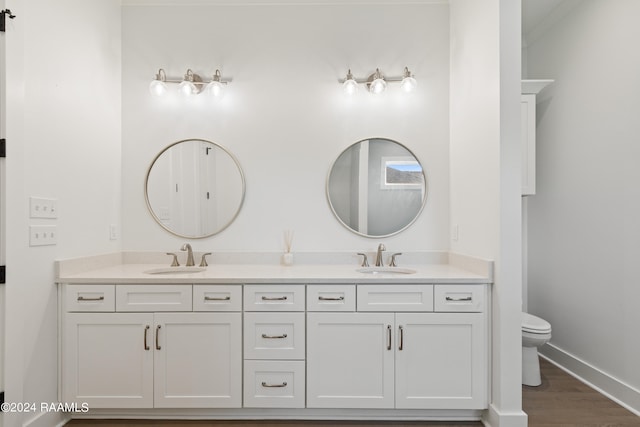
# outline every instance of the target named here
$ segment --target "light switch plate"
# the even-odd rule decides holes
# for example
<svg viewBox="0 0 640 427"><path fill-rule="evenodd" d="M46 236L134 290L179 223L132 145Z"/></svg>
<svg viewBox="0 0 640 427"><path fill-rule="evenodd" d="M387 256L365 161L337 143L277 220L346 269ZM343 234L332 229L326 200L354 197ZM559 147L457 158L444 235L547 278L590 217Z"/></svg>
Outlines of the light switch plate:
<svg viewBox="0 0 640 427"><path fill-rule="evenodd" d="M57 208L57 199L53 199L37 197L32 196L30 199L30 218L43 218L54 219L58 217Z"/></svg>
<svg viewBox="0 0 640 427"><path fill-rule="evenodd" d="M53 225L31 225L29 228L30 233L29 240L29 246L36 246L57 245L57 226Z"/></svg>

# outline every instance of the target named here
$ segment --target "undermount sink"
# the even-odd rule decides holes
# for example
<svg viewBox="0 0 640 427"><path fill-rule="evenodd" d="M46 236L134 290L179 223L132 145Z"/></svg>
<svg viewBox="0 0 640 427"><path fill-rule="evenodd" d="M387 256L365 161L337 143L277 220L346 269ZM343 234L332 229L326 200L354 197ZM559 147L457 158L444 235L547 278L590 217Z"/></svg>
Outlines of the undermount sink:
<svg viewBox="0 0 640 427"><path fill-rule="evenodd" d="M156 268L144 271L145 274L185 274L201 272L207 269L204 267L195 267L177 266L179 267L174 267Z"/></svg>
<svg viewBox="0 0 640 427"><path fill-rule="evenodd" d="M356 270L357 272L369 274L412 274L416 273L416 270L406 268L390 267L364 267Z"/></svg>

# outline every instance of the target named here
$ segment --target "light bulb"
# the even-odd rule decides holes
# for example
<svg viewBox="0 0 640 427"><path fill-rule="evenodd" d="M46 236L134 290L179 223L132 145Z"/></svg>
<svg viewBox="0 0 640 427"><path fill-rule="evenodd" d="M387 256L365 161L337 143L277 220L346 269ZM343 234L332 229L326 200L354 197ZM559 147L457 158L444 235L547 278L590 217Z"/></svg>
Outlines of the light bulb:
<svg viewBox="0 0 640 427"><path fill-rule="evenodd" d="M356 91L358 87L358 84L353 77L353 76L350 70L349 70L345 80L343 84L343 90L346 95L349 96L353 95Z"/></svg>
<svg viewBox="0 0 640 427"><path fill-rule="evenodd" d="M405 67L403 80L402 80L401 84L401 88L404 92L408 93L413 91L415 90L417 86L417 82L416 80L411 74L407 67Z"/></svg>
<svg viewBox="0 0 640 427"><path fill-rule="evenodd" d="M185 80L180 83L178 89L182 95L186 96L190 96L195 94L197 93L197 89L194 83Z"/></svg>
<svg viewBox="0 0 640 427"><path fill-rule="evenodd" d="M206 85L205 91L210 95L214 97L221 97L223 94L224 85L221 81L220 71L216 70L211 82Z"/></svg>
<svg viewBox="0 0 640 427"><path fill-rule="evenodd" d="M383 92L386 88L386 82L385 80L381 78L376 78L370 85L370 92L374 94L379 94Z"/></svg>
<svg viewBox="0 0 640 427"><path fill-rule="evenodd" d="M155 96L162 96L167 93L168 90L166 85L164 81L158 80L154 80L150 83L149 87L150 93Z"/></svg>
<svg viewBox="0 0 640 427"><path fill-rule="evenodd" d="M165 73L163 69L159 69L158 73L155 76L154 80L150 83L149 88L151 94L156 96L160 96L164 95L167 91L167 87L165 81L166 81L166 77Z"/></svg>
<svg viewBox="0 0 640 427"><path fill-rule="evenodd" d="M386 88L387 84L379 70L380 69L376 69L376 71L370 78L372 80L369 86L369 91L374 94L379 94L383 92Z"/></svg>

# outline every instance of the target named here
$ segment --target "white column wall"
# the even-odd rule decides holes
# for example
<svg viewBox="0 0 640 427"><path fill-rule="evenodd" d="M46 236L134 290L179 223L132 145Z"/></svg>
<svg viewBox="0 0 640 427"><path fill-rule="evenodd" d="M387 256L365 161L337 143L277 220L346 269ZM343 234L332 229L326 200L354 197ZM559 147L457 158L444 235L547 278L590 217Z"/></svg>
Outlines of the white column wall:
<svg viewBox="0 0 640 427"><path fill-rule="evenodd" d="M493 426L526 426L527 418L521 403L521 331L520 327L521 293L520 128L520 2L493 0L451 0L451 164L451 225L457 229L457 239L452 238L451 247L453 251L495 260L492 308L493 315L491 331L492 353L490 408L484 419Z"/></svg>
<svg viewBox="0 0 640 427"><path fill-rule="evenodd" d="M85 1L81 0L31 1L6 0L6 5L17 17L9 23L6 35L6 76L7 86L6 123L7 150L6 169L6 239L7 253L5 379L5 399L10 402L57 402L57 297L53 265L55 259L120 250L120 241L109 241L108 225L120 223L120 4L119 0ZM37 413L5 413L5 427L57 425L64 415L60 413ZM58 219L50 220L29 218L29 196L58 199ZM57 225L57 246L29 247L29 225Z"/></svg>

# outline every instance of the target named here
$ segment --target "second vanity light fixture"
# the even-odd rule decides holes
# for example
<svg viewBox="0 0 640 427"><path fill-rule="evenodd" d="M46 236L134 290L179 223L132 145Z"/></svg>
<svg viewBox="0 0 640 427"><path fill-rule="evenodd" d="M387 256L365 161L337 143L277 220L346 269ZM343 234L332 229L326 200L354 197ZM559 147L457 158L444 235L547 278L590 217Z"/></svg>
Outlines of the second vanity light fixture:
<svg viewBox="0 0 640 427"><path fill-rule="evenodd" d="M187 70L182 80L167 78L164 70L161 67L150 84L149 88L152 95L161 96L168 92L167 83L178 84L178 91L185 96L190 96L198 94L203 91L208 94L214 97L219 97L222 95L224 86L230 82L230 79L222 80L220 71L217 68L210 81L203 81L201 77L190 69Z"/></svg>
<svg viewBox="0 0 640 427"><path fill-rule="evenodd" d="M344 80L340 80L343 86L343 90L346 95L353 95L360 84L366 84L369 91L373 94L380 94L386 90L387 82L400 82L401 89L405 92L411 92L415 90L417 86L417 81L406 66L402 77L385 77L377 67L376 71L365 79L355 79L349 68L346 78Z"/></svg>

